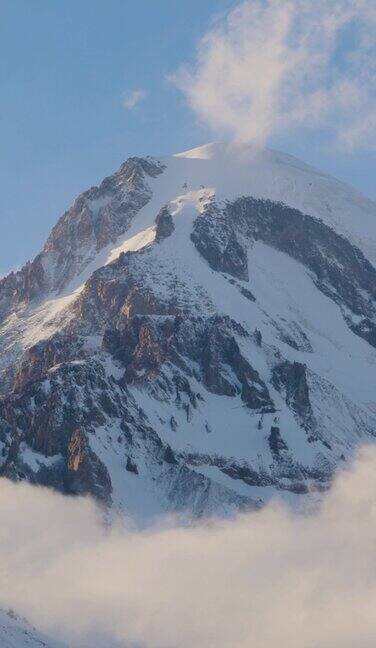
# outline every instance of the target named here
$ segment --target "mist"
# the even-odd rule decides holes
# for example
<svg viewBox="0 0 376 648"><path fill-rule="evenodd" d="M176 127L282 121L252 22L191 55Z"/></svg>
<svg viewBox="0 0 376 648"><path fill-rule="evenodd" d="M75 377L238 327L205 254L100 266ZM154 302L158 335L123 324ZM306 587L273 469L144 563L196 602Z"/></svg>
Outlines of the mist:
<svg viewBox="0 0 376 648"><path fill-rule="evenodd" d="M240 142L252 142L263 146L271 136L291 133L295 128L326 129L331 144L343 151L376 147L376 5L365 0L247 0L239 3L225 15L221 15L199 42L194 63L181 68L174 76L174 81L183 93L199 121L210 127L215 136L227 137Z"/></svg>
<svg viewBox="0 0 376 648"><path fill-rule="evenodd" d="M189 527L178 526L171 518L144 530L136 530L131 521L118 520L110 527L103 525L103 513L89 499L69 498L38 487L0 480L0 607L14 609L51 636L63 638L72 646L144 646L152 648L189 648L203 646L207 648L267 648L278 645L294 648L352 648L355 644L364 648L373 648L376 638L376 448L366 448L361 451L352 468L339 475L317 511L309 515L299 515L277 503L269 505L259 512L242 515L232 520L202 521Z"/></svg>

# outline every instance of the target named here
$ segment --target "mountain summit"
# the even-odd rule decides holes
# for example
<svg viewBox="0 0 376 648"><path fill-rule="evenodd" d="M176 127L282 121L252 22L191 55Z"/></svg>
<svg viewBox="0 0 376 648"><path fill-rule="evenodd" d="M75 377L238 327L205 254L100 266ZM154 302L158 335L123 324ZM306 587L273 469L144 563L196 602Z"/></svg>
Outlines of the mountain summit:
<svg viewBox="0 0 376 648"><path fill-rule="evenodd" d="M281 152L215 143L170 157L129 158L116 173L80 195L54 227L43 249L33 261L0 281L0 475L46 485L66 493L92 495L107 507L146 519L167 511L199 516L256 508L277 494L296 503L327 488L337 466L348 461L357 445L376 436L376 399L374 394L376 353L376 205L338 181Z"/></svg>

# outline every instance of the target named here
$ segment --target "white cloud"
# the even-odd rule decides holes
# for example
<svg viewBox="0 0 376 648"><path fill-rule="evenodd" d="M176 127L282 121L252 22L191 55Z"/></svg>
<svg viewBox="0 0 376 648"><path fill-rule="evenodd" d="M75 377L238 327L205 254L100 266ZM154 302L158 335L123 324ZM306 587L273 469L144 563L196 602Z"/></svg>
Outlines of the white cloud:
<svg viewBox="0 0 376 648"><path fill-rule="evenodd" d="M376 4L363 0L248 0L239 5L202 38L198 48L196 64L192 69L184 68L175 77L175 81L185 94L191 107L202 121L210 126L216 133L229 135L237 140L251 140L262 143L270 136L301 126L330 128L338 144L348 148L376 146Z"/></svg>
<svg viewBox="0 0 376 648"><path fill-rule="evenodd" d="M0 607L11 607L51 633L62 632L71 647L118 646L157 648L271 648L275 646L294 648L374 648L376 641L376 453L375 447L363 450L352 471L341 474L318 512L308 516L296 515L276 505L231 521L202 523L187 529L166 525L140 531L115 525L111 528L102 528L99 513L90 501L66 498L45 490L0 480Z"/></svg>
<svg viewBox="0 0 376 648"><path fill-rule="evenodd" d="M124 98L123 103L124 108L131 110L137 106L146 96L146 91L141 89L136 89L131 92Z"/></svg>

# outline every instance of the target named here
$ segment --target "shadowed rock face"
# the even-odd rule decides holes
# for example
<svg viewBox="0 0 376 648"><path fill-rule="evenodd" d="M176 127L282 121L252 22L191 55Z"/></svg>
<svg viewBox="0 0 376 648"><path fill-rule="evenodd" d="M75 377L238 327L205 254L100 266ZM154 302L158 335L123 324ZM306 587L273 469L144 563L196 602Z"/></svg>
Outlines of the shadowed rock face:
<svg viewBox="0 0 376 648"><path fill-rule="evenodd" d="M0 281L0 320L8 314L11 308L16 307L19 303L28 302L39 297L44 292L48 290L48 284L42 262L42 254L39 254L32 262L28 262L19 272L12 272Z"/></svg>
<svg viewBox="0 0 376 648"><path fill-rule="evenodd" d="M36 381L41 379L50 369L65 363L70 360L81 360L85 358L85 354L83 348L83 340L69 333L64 333L43 341L27 350L16 374L12 390L16 393L21 393L25 386Z"/></svg>
<svg viewBox="0 0 376 648"><path fill-rule="evenodd" d="M271 381L274 387L284 395L286 403L293 411L296 414L305 430L312 431L316 428L309 396L309 390L307 382L306 367L303 363L285 361L274 367Z"/></svg>
<svg viewBox="0 0 376 648"><path fill-rule="evenodd" d="M32 482L50 485L64 492L79 494L90 494L107 504L111 503L111 482L107 469L91 449L88 439L97 426L103 425L109 413L118 419L120 415L120 405L106 382L102 366L65 362L49 370L44 369L48 358L48 350L45 346L46 356L43 364L39 366L39 374L33 373L33 379L25 383L18 382L19 389L7 399L0 403L0 425L5 443L4 461L1 471L3 475L18 479L22 478L25 473L22 457L22 449L25 444L40 456L41 462L39 469L28 477ZM44 466L42 458L53 458L54 462Z"/></svg>
<svg viewBox="0 0 376 648"><path fill-rule="evenodd" d="M157 216L156 221L156 234L155 239L157 243L168 237L173 233L174 229L174 225L172 217L168 207L164 206L160 211Z"/></svg>
<svg viewBox="0 0 376 648"><path fill-rule="evenodd" d="M317 288L334 301L342 308L344 318L353 332L363 338L373 346L376 346L376 271L360 250L321 221L280 203L250 198L239 198L221 210L210 207L204 215L196 219L192 240L213 269L222 271L241 279L248 279L246 242L260 241L290 256L310 271ZM239 241L240 237L245 242L241 245Z"/></svg>
<svg viewBox="0 0 376 648"><path fill-rule="evenodd" d="M196 219L193 231L191 235L191 239L202 256L206 259L213 270L224 272L233 276L239 279L248 280L247 254L243 246L239 243L236 230L232 223L231 219L226 218L226 214L213 205L209 205L203 216Z"/></svg>
<svg viewBox="0 0 376 648"><path fill-rule="evenodd" d="M251 365L242 355L235 337L236 325L227 318L216 316L207 320L177 316L165 318L162 322L157 322L151 318L135 316L121 324L120 330L106 330L103 339L103 349L122 362L126 369L126 377L129 382L139 381L138 376L141 372L142 380L159 372L164 364L170 363L196 377L210 391L219 395L235 396L240 395L241 399L249 408L264 411L274 411L274 406L266 386ZM189 368L194 363L195 371Z"/></svg>
<svg viewBox="0 0 376 648"><path fill-rule="evenodd" d="M284 451L288 450L288 446L282 438L280 433L280 429L276 426L272 426L270 432L269 439L269 443L271 451L278 461L280 457Z"/></svg>
<svg viewBox="0 0 376 648"><path fill-rule="evenodd" d="M72 435L68 447L66 479L66 488L68 493L80 495L93 495L98 500L103 502L108 505L111 504L111 495L112 489L111 480L107 469L90 447L86 435L77 429Z"/></svg>

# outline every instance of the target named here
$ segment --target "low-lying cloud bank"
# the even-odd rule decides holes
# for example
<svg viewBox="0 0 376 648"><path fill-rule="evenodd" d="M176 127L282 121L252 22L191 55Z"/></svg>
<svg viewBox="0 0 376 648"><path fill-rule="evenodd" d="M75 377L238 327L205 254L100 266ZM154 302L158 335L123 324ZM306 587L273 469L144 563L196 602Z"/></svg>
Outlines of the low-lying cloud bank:
<svg viewBox="0 0 376 648"><path fill-rule="evenodd" d="M297 515L279 505L270 505L260 512L241 516L235 520L205 523L188 528L163 526L137 531L120 523L110 528L103 528L100 514L90 500L65 498L46 490L0 479L0 608L11 607L52 636L61 633L71 646L146 646L150 648L270 648L278 645L293 648L375 648L376 639L376 452L375 447L362 450L352 469L339 475L331 491L326 495L319 511L306 517Z"/></svg>
<svg viewBox="0 0 376 648"><path fill-rule="evenodd" d="M199 45L195 64L180 71L175 77L175 82L184 93L190 105L200 119L220 135L224 132L240 141L255 141L262 144L271 136L299 127L328 128L334 140L342 149L372 148L376 147L376 6L373 0L247 0L240 3L226 15L221 17L202 39Z"/></svg>

